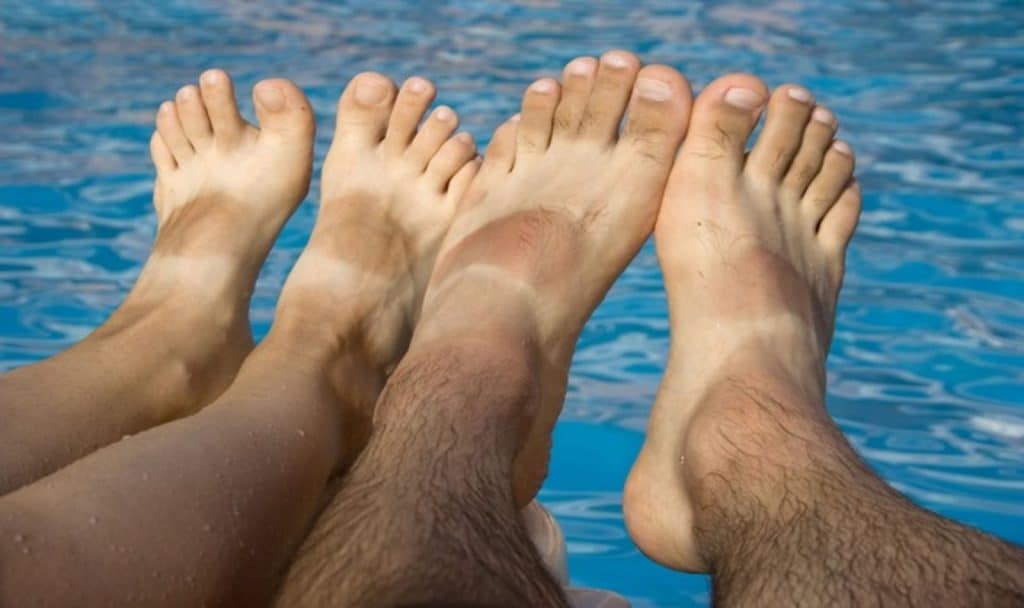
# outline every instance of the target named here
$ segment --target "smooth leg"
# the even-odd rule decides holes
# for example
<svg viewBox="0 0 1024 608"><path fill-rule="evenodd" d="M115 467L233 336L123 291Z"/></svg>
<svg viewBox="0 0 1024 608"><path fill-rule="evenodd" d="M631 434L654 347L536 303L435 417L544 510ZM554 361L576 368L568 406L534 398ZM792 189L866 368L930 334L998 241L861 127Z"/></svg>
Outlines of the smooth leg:
<svg viewBox="0 0 1024 608"><path fill-rule="evenodd" d="M313 115L307 99L291 82L267 79L256 86L253 94L261 128L245 123L238 113L231 82L223 71L213 70L203 74L200 85L181 88L175 101L162 104L150 148L157 171L154 201L158 218L157 238L151 255L127 299L105 324L79 344L50 359L0 376L0 496L25 485L123 437L189 414L211 402L227 388L253 345L248 320L249 298L259 270L280 229L307 192L312 161Z"/></svg>
<svg viewBox="0 0 1024 608"><path fill-rule="evenodd" d="M431 83L415 78L396 99L393 85L378 74L363 74L343 94L338 131L324 167L322 205L310 241L285 284L270 334L246 361L231 387L214 403L194 415L139 434L101 450L45 478L0 498L0 562L3 566L0 605L104 606L140 603L148 606L257 605L266 603L291 552L319 508L329 476L346 469L366 444L372 410L385 378L404 352L440 242L476 169L472 142L452 133L456 122L455 114L417 126L434 93ZM389 125L386 133L398 141L390 148L364 138L368 130Z"/></svg>

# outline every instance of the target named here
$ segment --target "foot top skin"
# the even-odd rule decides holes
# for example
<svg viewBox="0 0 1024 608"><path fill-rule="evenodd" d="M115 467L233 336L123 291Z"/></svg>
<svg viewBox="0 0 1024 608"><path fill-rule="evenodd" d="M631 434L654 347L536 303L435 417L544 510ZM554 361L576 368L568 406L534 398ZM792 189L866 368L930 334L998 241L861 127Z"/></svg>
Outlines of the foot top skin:
<svg viewBox="0 0 1024 608"><path fill-rule="evenodd" d="M786 393L774 398L808 404L807 418L824 416L824 362L832 336L836 304L843 277L845 252L861 209L861 192L853 178L854 158L849 144L833 140L837 123L832 112L816 104L812 93L794 83L781 86L772 93L754 76L734 73L714 81L696 99L688 134L669 180L654 236L668 294L673 342L665 377L651 414L648 437L627 482L624 499L627 524L634 540L646 554L668 567L705 572L709 565L693 537L693 524L700 519L700 504L694 498L703 475L715 472L709 444L719 433L706 427L718 414L700 415L721 405L708 397L722 384L752 382ZM746 144L765 108L765 127L747 156Z"/></svg>
<svg viewBox="0 0 1024 608"><path fill-rule="evenodd" d="M479 167L474 139L467 133L457 133L458 115L444 105L425 115L436 94L434 84L420 76L407 79L400 89L383 75L368 71L355 77L339 97L336 135L325 160L321 182L321 206L310 240L282 290L272 334L304 352L319 352L331 362L326 365L342 404L346 433L346 463L351 462L365 444L374 406L385 379L407 348L438 247L450 226L458 203L469 187ZM351 379L364 378L363 387Z"/></svg>
<svg viewBox="0 0 1024 608"><path fill-rule="evenodd" d="M545 397L517 463L516 495L522 505L532 499L546 473L550 433L560 409L570 355L584 322L651 232L675 153L686 129L691 102L690 86L682 75L667 66L640 67L639 59L629 53L614 50L598 59L583 56L566 65L561 82L545 78L532 83L524 94L520 113L496 130L477 176L466 195L440 252L424 304L424 320L417 329L417 342L477 331L513 332L528 349L534 344L551 357L539 379Z"/></svg>

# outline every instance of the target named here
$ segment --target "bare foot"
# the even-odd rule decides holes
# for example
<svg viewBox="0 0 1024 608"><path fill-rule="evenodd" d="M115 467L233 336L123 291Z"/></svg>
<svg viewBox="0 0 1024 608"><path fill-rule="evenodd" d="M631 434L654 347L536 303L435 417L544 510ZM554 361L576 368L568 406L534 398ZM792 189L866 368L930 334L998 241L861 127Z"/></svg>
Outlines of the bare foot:
<svg viewBox="0 0 1024 608"><path fill-rule="evenodd" d="M483 164L442 247L424 305L423 321L416 331L416 343L474 336L501 352L499 335L535 346L541 370L535 389L540 391L540 411L523 413L528 418L516 464L515 496L520 507L532 500L546 475L551 431L562 406L571 354L584 323L651 232L674 156L684 133L691 100L688 84L678 72L665 66L640 67L637 57L617 50L597 59L579 58L566 65L563 85L549 78L533 83L523 97L521 119L502 126L496 133ZM628 116L620 136L620 127L628 105Z"/></svg>
<svg viewBox="0 0 1024 608"><path fill-rule="evenodd" d="M752 453L771 453L743 442L775 443L777 430L740 404L727 411L723 404L743 401L707 398L718 391L759 392L791 408L813 403L798 415L809 420L824 420L825 361L833 330L835 308L843 277L845 251L860 214L861 194L852 179L854 160L848 144L833 141L837 121L827 109L815 105L810 93L794 85L781 86L770 98L764 84L750 75L730 75L713 82L696 100L687 139L672 173L656 228L656 243L669 301L672 343L665 377L651 415L646 442L627 482L624 503L627 525L634 540L647 555L670 568L705 572L709 567L706 548L699 546L694 531L701 523L701 491L707 478L729 475L723 444ZM745 145L766 102L769 112L763 132L745 160Z"/></svg>
<svg viewBox="0 0 1024 608"><path fill-rule="evenodd" d="M276 79L259 82L253 92L260 128L245 122L238 111L231 81L222 70L210 70L202 75L199 86L189 85L179 90L175 101L162 103L156 119L157 127L149 146L157 172L154 202L159 221L154 248L126 302L95 335L154 332L164 338L150 341L153 349L166 351L166 360L177 366L149 378L152 389L166 395L166 409L157 418L166 419L186 414L215 399L230 383L252 344L248 318L249 299L260 268L283 225L307 193L312 162L314 123L312 109L302 92L289 81Z"/></svg>
<svg viewBox="0 0 1024 608"><path fill-rule="evenodd" d="M323 168L321 208L309 242L288 279L281 294L276 319L268 341L291 349L295 355L326 361L332 387L344 407L345 450L343 465L350 463L368 439L373 406L388 375L408 345L437 250L452 221L458 202L478 170L475 143L468 133L454 134L459 119L449 107L439 107L419 126L436 93L433 84L420 77L409 78L399 92L388 78L376 73L363 73L354 78L339 100L336 133Z"/></svg>

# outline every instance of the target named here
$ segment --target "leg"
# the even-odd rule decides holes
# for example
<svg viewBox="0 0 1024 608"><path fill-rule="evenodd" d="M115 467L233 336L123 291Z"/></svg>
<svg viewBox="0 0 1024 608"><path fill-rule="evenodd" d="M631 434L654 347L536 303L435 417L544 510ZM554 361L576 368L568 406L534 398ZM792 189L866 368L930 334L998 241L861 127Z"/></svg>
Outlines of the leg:
<svg viewBox="0 0 1024 608"><path fill-rule="evenodd" d="M1013 605L1024 601L1024 551L920 509L885 485L855 454L825 410L825 360L833 330L835 307L843 276L845 250L860 214L861 194L852 177L854 160L847 144L833 141L836 119L799 86L782 86L771 96L765 129L745 161L743 149L769 94L754 77L733 74L711 84L696 101L689 136L670 179L655 235L669 299L673 340L666 375L653 410L647 440L627 483L624 508L632 537L649 556L672 568L712 572L716 601L724 605L825 604L864 605Z"/></svg>
<svg viewBox="0 0 1024 608"><path fill-rule="evenodd" d="M300 551L277 601L282 606L327 605L361 606L412 605L565 606L565 600L528 541L518 510L535 495L545 475L550 435L564 395L571 354L584 322L650 233L674 154L685 130L690 101L687 83L677 72L661 65L639 69L639 60L625 52L611 52L600 61L581 57L566 68L564 90L550 78L536 82L525 94L520 122L501 127L441 249L413 341L376 407L374 435ZM621 137L618 128L628 104L630 114Z"/></svg>
<svg viewBox="0 0 1024 608"><path fill-rule="evenodd" d="M276 79L259 84L254 93L261 129L245 123L238 113L231 82L221 70L204 73L200 85L181 88L175 101L162 104L150 147L157 170L155 201L159 224L154 249L130 295L108 321L84 341L51 359L0 376L0 495L26 485L105 445L155 425L192 413L224 392L252 347L248 318L249 298L258 272L280 229L307 192L312 161L313 115L307 99L291 83Z"/></svg>
<svg viewBox="0 0 1024 608"><path fill-rule="evenodd" d="M0 559L4 572L0 605L107 606L138 602L148 606L264 605L279 573L319 506L329 475L347 468L368 437L369 417L385 377L404 351L437 248L454 215L455 205L476 172L474 145L461 136L449 137L456 124L454 113L429 118L417 135L417 124L432 98L432 85L421 79L412 80L390 111L395 90L382 76L361 75L343 97L339 129L324 168L322 208L309 243L284 287L272 331L245 362L235 381L217 401L194 415L150 430L99 451L46 478L0 498ZM371 144L369 128L388 124L388 140ZM369 109L358 105L368 91L380 98Z"/></svg>

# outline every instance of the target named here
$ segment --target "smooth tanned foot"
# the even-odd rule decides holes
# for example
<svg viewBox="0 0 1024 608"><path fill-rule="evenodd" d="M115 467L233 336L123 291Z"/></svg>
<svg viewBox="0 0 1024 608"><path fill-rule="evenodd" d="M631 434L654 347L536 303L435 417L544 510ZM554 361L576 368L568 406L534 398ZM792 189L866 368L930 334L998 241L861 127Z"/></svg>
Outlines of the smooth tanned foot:
<svg viewBox="0 0 1024 608"><path fill-rule="evenodd" d="M290 351L295 357L311 358L328 372L329 381L343 406L344 450L342 466L349 464L366 443L374 405L387 376L407 347L440 242L450 226L458 202L478 169L474 140L466 132L453 135L459 119L449 107L439 107L419 126L435 94L434 85L423 78L412 77L398 91L392 82L378 73L365 73L354 78L339 100L336 134L323 168L320 212L310 239L283 289L268 345Z"/></svg>
<svg viewBox="0 0 1024 608"><path fill-rule="evenodd" d="M546 475L551 432L563 401L570 357L582 325L651 232L673 158L684 133L691 100L688 84L677 71L660 65L641 68L636 56L614 50L600 59L579 58L566 65L563 84L544 78L530 86L523 99L521 117L502 126L496 133L477 178L472 185L445 240L425 299L423 320L416 333L413 348L494 334L518 346L505 348L501 341L479 338L509 355L523 346L536 353L539 411L526 413L529 421L515 464L515 497L520 507L534 497Z"/></svg>
<svg viewBox="0 0 1024 608"><path fill-rule="evenodd" d="M149 143L157 173L154 200L159 225L153 250L125 303L95 335L99 337L133 333L163 335L161 340L151 340L155 348L166 349L166 360L177 367L153 375L153 388L166 396L167 410L156 415L164 420L188 413L212 400L226 388L253 345L248 322L248 305L257 274L281 228L307 192L312 162L314 123L311 107L302 92L285 79L264 80L255 87L253 95L260 126L253 126L240 117L230 78L219 69L203 73L198 86L189 85L178 91L175 101L162 104L156 117L157 129Z"/></svg>
<svg viewBox="0 0 1024 608"><path fill-rule="evenodd" d="M838 434L824 410L825 360L832 335L836 304L843 277L845 251L860 214L861 194L852 178L854 163L849 145L833 141L837 121L827 109L815 105L809 92L792 84L778 88L770 97L764 85L753 76L730 75L713 82L695 101L689 133L669 182L656 229L656 244L669 299L672 339L668 367L651 417L646 442L628 480L624 499L627 524L634 540L647 555L668 567L702 572L713 567L714 549L700 544L694 531L707 524L702 494L710 480L734 475L730 460L741 454L781 459L798 468L808 462L807 446L788 446L786 432L820 437L823 447ZM770 403L784 409L795 422L787 429L752 403ZM748 139L765 105L769 108L765 128L747 158L744 153Z"/></svg>

